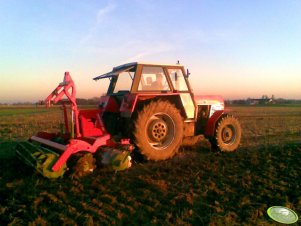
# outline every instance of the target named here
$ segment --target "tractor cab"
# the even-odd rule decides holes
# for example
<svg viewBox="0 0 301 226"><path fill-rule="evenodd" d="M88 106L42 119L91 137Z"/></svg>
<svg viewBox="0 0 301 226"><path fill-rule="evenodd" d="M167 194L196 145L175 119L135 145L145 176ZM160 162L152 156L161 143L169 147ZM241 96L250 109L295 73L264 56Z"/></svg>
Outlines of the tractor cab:
<svg viewBox="0 0 301 226"><path fill-rule="evenodd" d="M95 77L94 80L100 80L98 79L109 78L111 81L106 95L118 95L128 93L158 92L166 93L173 92L189 92L189 85L186 80L186 77L183 66L177 65L160 65L140 63L130 63L115 67L114 67L112 71L102 75Z"/></svg>
<svg viewBox="0 0 301 226"><path fill-rule="evenodd" d="M156 98L165 99L175 103L180 107L184 118L189 119L193 119L195 116L195 105L192 92L183 66L179 65L162 65L142 63L130 63L115 67L114 67L112 71L94 78L94 80L109 78L110 80L110 84L106 96L101 97L100 104L100 108L105 107L104 112L119 112L124 117L129 118L135 110L136 104L140 104L148 100Z"/></svg>

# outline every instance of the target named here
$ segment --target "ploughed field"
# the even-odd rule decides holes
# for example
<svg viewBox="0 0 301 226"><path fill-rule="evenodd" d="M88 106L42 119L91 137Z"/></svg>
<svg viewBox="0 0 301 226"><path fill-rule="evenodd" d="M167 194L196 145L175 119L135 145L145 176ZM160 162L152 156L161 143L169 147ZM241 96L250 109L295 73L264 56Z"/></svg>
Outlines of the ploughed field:
<svg viewBox="0 0 301 226"><path fill-rule="evenodd" d="M18 160L14 154L14 148L18 140L25 140L38 131L59 131L62 116L58 108L0 107L0 225L157 225L278 225L267 216L266 211L270 206L286 206L301 215L301 106L273 106L264 107L254 106L230 106L228 110L239 118L243 132L240 149L233 153L212 153L208 141L202 140L193 148L182 147L179 153L172 159L160 162L144 162L136 160L128 170L115 173L104 167L97 168L91 175L78 179L72 179L67 173L62 179L52 180L46 179Z"/></svg>

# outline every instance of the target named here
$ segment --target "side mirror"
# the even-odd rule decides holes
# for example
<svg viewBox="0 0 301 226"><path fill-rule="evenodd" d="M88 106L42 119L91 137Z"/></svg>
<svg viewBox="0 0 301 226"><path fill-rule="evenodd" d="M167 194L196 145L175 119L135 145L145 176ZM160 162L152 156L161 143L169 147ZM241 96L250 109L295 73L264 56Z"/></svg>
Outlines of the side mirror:
<svg viewBox="0 0 301 226"><path fill-rule="evenodd" d="M190 73L188 68L186 72L186 77L189 78Z"/></svg>

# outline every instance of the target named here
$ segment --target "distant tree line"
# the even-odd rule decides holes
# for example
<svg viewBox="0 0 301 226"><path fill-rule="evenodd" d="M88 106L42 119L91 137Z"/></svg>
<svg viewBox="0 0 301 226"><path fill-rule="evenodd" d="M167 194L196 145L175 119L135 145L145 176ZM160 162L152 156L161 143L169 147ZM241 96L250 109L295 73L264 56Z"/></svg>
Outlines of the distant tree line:
<svg viewBox="0 0 301 226"><path fill-rule="evenodd" d="M253 98L242 99L230 100L225 100L225 103L229 105L263 105L282 104L301 104L301 99L299 100L293 99L275 98L273 94L271 98L270 99L267 95L263 95L262 98L257 98L259 99ZM78 105L98 105L99 103L100 98L98 97L94 97L89 99L81 98L77 98L76 101ZM40 100L36 102L30 102L26 101L26 102L5 103L0 103L0 106L11 105L17 105L15 106L22 105L32 105L41 106L46 104L43 100ZM61 102L57 103L61 105Z"/></svg>
<svg viewBox="0 0 301 226"><path fill-rule="evenodd" d="M94 97L92 98L87 99L83 98L78 98L76 99L76 103L79 105L97 105L99 102L100 98L98 97ZM36 102L30 102L28 101L24 102L6 103L0 103L0 106L11 105L17 106L22 105L34 105L38 106L45 105L45 101L44 100L40 100ZM61 104L61 102L60 100L57 104L57 105Z"/></svg>
<svg viewBox="0 0 301 226"><path fill-rule="evenodd" d="M99 102L100 98L98 97L94 97L92 98L87 99L81 98L77 98L76 101L77 105L95 105L99 104ZM59 101L58 104L61 104L61 101Z"/></svg>
<svg viewBox="0 0 301 226"><path fill-rule="evenodd" d="M291 99L277 98L264 98L258 99L252 98L248 98L246 99L228 100L225 101L226 104L231 105L263 105L284 104L301 104L301 100Z"/></svg>

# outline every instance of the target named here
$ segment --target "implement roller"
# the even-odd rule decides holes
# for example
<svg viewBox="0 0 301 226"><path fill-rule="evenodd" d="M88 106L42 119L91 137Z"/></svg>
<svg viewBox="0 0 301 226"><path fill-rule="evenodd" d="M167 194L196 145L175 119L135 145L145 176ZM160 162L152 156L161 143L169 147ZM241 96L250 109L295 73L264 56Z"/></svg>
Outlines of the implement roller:
<svg viewBox="0 0 301 226"><path fill-rule="evenodd" d="M37 171L43 175L48 178L55 178L62 177L65 172L67 169L67 167L65 163L59 170L55 171L54 172L51 168L58 159L59 158L59 154L47 148L37 145L32 144L34 143L28 142L19 142L16 148L16 152L17 156L27 164L32 167L36 169Z"/></svg>

